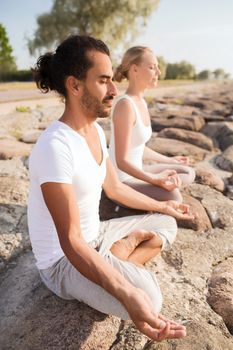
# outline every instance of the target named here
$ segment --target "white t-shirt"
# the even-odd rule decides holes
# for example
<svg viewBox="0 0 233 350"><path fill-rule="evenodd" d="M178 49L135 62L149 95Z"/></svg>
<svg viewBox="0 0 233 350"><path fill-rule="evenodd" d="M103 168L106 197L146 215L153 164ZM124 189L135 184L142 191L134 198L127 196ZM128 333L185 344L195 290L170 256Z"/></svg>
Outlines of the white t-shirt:
<svg viewBox="0 0 233 350"><path fill-rule="evenodd" d="M45 269L51 266L64 255L60 245L57 232L52 218L44 201L41 188L42 183L52 182L72 184L76 195L80 216L81 233L85 240L89 242L97 238L99 231L99 204L102 187L106 173L106 159L108 155L104 133L99 125L95 123L99 136L101 144L103 157L100 165L98 165L93 156L84 137L62 122L56 121L42 133L33 149L29 163L30 182L28 208L28 223L31 242L38 269Z"/></svg>
<svg viewBox="0 0 233 350"><path fill-rule="evenodd" d="M111 112L111 116L112 116L117 103L122 99L127 99L131 103L135 113L135 124L133 125L130 143L128 153L128 160L137 167L142 169L143 161L143 155L145 144L151 137L152 133L151 125L145 126L141 118L140 112L137 106L132 98L129 95L125 94L116 99ZM132 176L122 171L118 168L116 163L115 148L114 125L111 117L111 133L109 149L109 154L110 158L116 169L120 180L124 181L128 180L132 178ZM146 101L145 103L147 108ZM124 118L124 115L121 116Z"/></svg>

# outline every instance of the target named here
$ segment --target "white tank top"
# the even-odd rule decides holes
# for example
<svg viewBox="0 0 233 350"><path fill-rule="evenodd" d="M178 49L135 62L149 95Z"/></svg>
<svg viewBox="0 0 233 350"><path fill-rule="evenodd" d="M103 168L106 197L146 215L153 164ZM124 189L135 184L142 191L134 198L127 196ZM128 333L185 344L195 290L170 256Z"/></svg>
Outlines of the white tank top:
<svg viewBox="0 0 233 350"><path fill-rule="evenodd" d="M135 122L133 126L132 132L128 154L128 159L130 163L134 164L138 168L142 169L143 155L145 144L151 137L152 133L151 125L147 126L143 123L139 110L136 104L132 98L126 94L124 94L115 100L111 113L112 118L116 104L122 99L126 99L130 101L133 107L135 114L135 118L136 118ZM119 178L122 182L130 179L132 176L122 171L117 167L115 153L115 143L114 130L114 126L113 122L111 117L111 132L109 151L110 158L114 165L117 171Z"/></svg>

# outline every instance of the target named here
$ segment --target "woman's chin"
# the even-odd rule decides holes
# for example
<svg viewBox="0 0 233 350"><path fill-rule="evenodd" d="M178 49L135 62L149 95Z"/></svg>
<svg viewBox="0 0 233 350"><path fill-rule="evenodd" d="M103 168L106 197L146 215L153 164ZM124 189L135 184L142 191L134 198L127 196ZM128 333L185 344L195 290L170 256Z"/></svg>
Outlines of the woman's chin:
<svg viewBox="0 0 233 350"><path fill-rule="evenodd" d="M158 84L158 80L154 80L156 81L152 81L150 85L149 84L148 88L155 88Z"/></svg>

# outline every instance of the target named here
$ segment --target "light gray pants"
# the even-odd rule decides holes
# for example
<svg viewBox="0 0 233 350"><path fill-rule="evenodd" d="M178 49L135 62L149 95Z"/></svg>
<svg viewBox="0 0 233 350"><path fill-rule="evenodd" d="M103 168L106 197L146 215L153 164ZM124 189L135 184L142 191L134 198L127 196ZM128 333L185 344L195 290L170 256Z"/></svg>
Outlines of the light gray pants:
<svg viewBox="0 0 233 350"><path fill-rule="evenodd" d="M156 312L160 311L162 304L162 297L159 285L154 274L142 267L140 267L131 262L121 260L113 255L110 251L113 243L121 239L133 231L139 229L143 229L156 232L162 239L165 247L170 245L175 239L177 228L175 219L169 216L157 214L142 215L119 218L101 222L100 227L100 233L98 239L89 243L94 248L96 248L103 258L116 269L131 283L135 286L144 290L150 298ZM123 305L115 298L98 285L92 282L79 273L79 272L68 260L65 256L51 267L40 271L41 278L47 287L60 297L66 299L76 299L85 303L95 309L104 313L117 316L124 320L129 319L129 315Z"/></svg>
<svg viewBox="0 0 233 350"><path fill-rule="evenodd" d="M153 186L153 185L143 181L136 178L131 178L125 181L124 183L138 191L154 199L161 201L174 200L182 202L182 196L179 189L175 189L172 191L168 191L158 186ZM195 170L192 168L184 165L174 164L162 164L158 163L151 165L146 165L142 168L148 172L155 174L157 174L165 170L176 170L176 171L182 182L182 184L189 184L193 182L195 178Z"/></svg>

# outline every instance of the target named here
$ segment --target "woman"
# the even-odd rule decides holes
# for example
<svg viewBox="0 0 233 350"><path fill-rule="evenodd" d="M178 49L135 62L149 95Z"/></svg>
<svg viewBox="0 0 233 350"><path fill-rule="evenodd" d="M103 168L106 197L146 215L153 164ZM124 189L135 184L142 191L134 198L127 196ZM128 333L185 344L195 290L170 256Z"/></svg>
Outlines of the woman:
<svg viewBox="0 0 233 350"><path fill-rule="evenodd" d="M195 173L193 169L187 166L189 162L188 157L181 156L169 157L160 154L152 150L145 145L151 136L152 132L149 113L145 99L143 97L147 88L153 88L157 85L160 72L157 59L149 48L141 46L136 46L127 50L120 65L116 70L114 77L115 81L120 82L124 79L128 79L128 86L125 94L116 99L112 111L110 149L109 148L110 157L117 169L121 181L127 184L138 191L143 193L155 199L163 201L170 200L183 201L179 188L183 184L188 184L193 182L195 177ZM143 166L143 160L154 161L153 165Z"/></svg>

